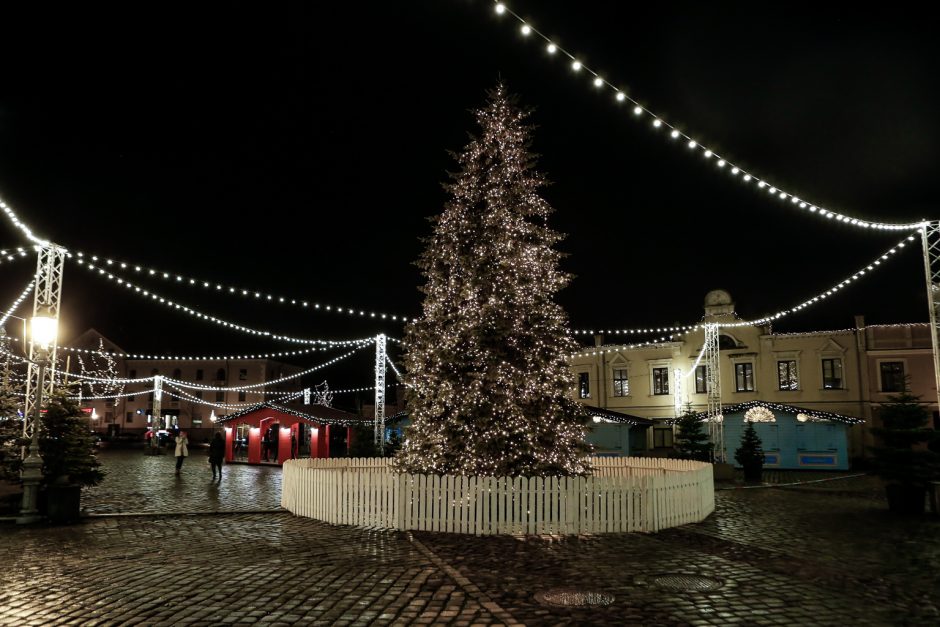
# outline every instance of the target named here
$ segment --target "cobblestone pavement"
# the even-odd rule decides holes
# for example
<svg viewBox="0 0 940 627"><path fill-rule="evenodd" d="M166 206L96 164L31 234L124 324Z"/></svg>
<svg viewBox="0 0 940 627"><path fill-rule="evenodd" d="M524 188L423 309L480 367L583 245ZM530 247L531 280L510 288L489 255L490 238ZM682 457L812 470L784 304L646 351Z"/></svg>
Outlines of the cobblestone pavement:
<svg viewBox="0 0 940 627"><path fill-rule="evenodd" d="M180 477L175 476L175 458L171 452L156 456L145 455L141 449L100 451L98 457L106 473L104 481L100 485L82 490L82 506L86 513L95 514L140 512L163 513L205 512L276 509L280 507L281 469L275 466L251 466L243 464L228 464L223 467L223 480L218 483L212 483L212 473L205 450L193 447L182 468Z"/></svg>
<svg viewBox="0 0 940 627"><path fill-rule="evenodd" d="M705 522L651 535L632 534L571 538L483 538L427 533L403 533L333 526L283 513L241 513L198 516L91 518L76 526L21 528L8 523L0 528L0 625L80 624L299 625L521 624L544 625L930 625L940 624L940 518L893 519L876 500L772 488L718 492L716 513ZM571 588L613 596L611 605L587 609L539 605L535 594L556 588ZM662 588L664 574L711 577L721 586L711 591L684 591Z"/></svg>

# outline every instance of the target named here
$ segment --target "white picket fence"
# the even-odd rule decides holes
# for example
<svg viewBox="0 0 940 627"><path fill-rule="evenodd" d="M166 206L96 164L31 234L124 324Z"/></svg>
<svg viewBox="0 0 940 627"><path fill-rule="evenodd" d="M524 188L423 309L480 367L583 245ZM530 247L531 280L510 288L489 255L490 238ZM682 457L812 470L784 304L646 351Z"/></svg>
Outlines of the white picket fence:
<svg viewBox="0 0 940 627"><path fill-rule="evenodd" d="M281 506L295 514L331 523L404 530L421 530L481 535L506 534L570 534L628 532L649 532L703 520L714 511L714 491L711 464L682 460L647 458L590 458L595 474L585 477L478 477L398 474L390 471L383 458L290 459L283 466Z"/></svg>

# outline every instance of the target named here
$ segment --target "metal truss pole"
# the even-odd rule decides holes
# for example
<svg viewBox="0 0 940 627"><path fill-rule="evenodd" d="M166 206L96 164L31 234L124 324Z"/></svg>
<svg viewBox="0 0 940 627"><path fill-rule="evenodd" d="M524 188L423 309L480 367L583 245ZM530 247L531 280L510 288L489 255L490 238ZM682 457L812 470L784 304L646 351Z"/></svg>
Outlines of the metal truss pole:
<svg viewBox="0 0 940 627"><path fill-rule="evenodd" d="M383 456L385 449L385 395L386 361L387 357L386 348L386 338L385 334L378 334L375 339L376 348L375 357L375 402L374 425L374 442Z"/></svg>
<svg viewBox="0 0 940 627"><path fill-rule="evenodd" d="M940 406L940 349L938 349L938 321L940 321L940 282L940 221L931 221L921 227L921 232L925 267L926 287L929 310L933 361L938 398L938 406Z"/></svg>
<svg viewBox="0 0 940 627"><path fill-rule="evenodd" d="M719 347L719 326L713 323L705 324L705 350L707 405L707 416L710 439L714 447L713 453L715 461L721 462L725 461L721 399Z"/></svg>
<svg viewBox="0 0 940 627"><path fill-rule="evenodd" d="M159 441L158 432L162 426L162 375L154 375L153 400L151 423L152 432L151 439L151 451L156 453L159 449Z"/></svg>
<svg viewBox="0 0 940 627"><path fill-rule="evenodd" d="M35 345L30 337L29 348L29 360L25 394L23 434L26 439L32 439L33 431L38 428L37 416L39 416L36 405L40 397L51 398L55 374L57 341L55 339L47 351ZM66 250L54 244L37 247L37 266L35 278L34 295L33 318L40 314L58 319L59 314L64 266ZM50 367L41 369L39 365L40 357L47 359ZM42 390L41 396L37 396L36 389L41 386Z"/></svg>

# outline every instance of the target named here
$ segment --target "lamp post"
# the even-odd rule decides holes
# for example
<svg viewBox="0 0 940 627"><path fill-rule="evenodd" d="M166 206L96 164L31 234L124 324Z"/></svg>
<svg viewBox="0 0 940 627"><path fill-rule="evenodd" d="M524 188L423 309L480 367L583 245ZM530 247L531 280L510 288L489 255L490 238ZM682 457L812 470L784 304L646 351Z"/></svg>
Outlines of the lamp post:
<svg viewBox="0 0 940 627"><path fill-rule="evenodd" d="M48 346L55 341L57 333L57 319L47 310L38 313L31 321L31 336L33 344L37 351L36 365L38 369L38 384L35 389L36 398L34 407L33 426L29 449L29 455L24 459L22 475L23 483L23 496L21 510L16 523L25 524L36 522L40 520L37 506L39 486L41 482L43 461L39 451L39 438L44 375L48 362Z"/></svg>

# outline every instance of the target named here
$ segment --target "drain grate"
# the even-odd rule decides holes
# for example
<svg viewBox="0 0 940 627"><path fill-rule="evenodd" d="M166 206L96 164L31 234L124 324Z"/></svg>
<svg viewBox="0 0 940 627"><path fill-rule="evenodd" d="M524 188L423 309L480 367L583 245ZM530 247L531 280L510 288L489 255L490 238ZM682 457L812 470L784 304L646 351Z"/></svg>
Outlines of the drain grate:
<svg viewBox="0 0 940 627"><path fill-rule="evenodd" d="M576 607L607 606L612 604L615 597L609 594L595 591L588 591L569 588L556 588L539 592L534 595L537 602L543 605L558 607Z"/></svg>
<svg viewBox="0 0 940 627"><path fill-rule="evenodd" d="M698 575L680 574L663 574L649 577L648 582L651 585L663 589L679 591L709 591L717 589L723 586L724 582L720 579Z"/></svg>

